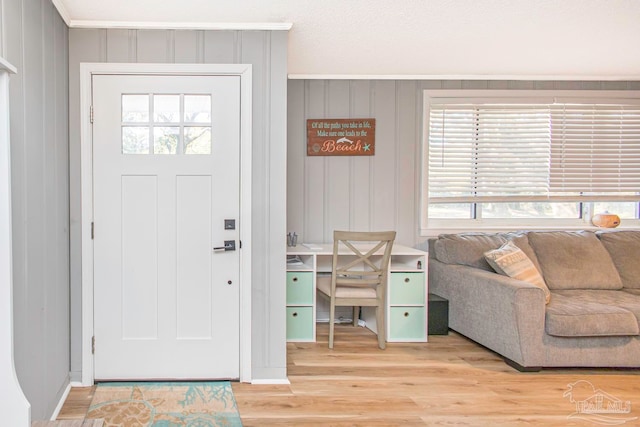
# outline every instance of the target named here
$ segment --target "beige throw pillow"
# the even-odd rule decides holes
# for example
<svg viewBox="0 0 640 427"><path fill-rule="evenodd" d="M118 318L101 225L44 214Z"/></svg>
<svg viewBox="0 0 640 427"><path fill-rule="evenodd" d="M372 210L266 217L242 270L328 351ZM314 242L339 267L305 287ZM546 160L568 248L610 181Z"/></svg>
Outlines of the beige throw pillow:
<svg viewBox="0 0 640 427"><path fill-rule="evenodd" d="M530 283L542 289L545 294L545 300L548 305L550 298L550 292L544 280L532 262L523 251L510 241L506 243L497 249L489 251L484 254L487 261L497 273Z"/></svg>

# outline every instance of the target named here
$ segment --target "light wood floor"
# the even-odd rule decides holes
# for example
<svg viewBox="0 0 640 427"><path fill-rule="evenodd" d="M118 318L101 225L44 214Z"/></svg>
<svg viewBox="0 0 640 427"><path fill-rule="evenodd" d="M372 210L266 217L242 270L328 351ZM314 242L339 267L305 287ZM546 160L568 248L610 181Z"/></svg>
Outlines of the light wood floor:
<svg viewBox="0 0 640 427"><path fill-rule="evenodd" d="M233 388L244 426L398 426L427 425L516 426L520 425L569 426L598 425L593 422L567 418L576 411L576 405L563 396L569 385L579 380L589 381L593 386L623 401L631 401L631 413L610 415L622 419L634 418L623 425L640 425L640 370L586 369L549 369L534 373L520 373L511 368L496 354L453 332L446 336L429 336L429 343L409 344L389 343L386 350L378 350L375 336L368 330L345 325L337 326L335 348L328 350L328 325L318 325L318 343L289 343L287 360L290 385L256 385L233 383ZM73 389L60 413L59 420L84 418L93 388Z"/></svg>
<svg viewBox="0 0 640 427"><path fill-rule="evenodd" d="M103 427L105 421L101 420L58 420L56 421L36 421L32 423L31 427Z"/></svg>

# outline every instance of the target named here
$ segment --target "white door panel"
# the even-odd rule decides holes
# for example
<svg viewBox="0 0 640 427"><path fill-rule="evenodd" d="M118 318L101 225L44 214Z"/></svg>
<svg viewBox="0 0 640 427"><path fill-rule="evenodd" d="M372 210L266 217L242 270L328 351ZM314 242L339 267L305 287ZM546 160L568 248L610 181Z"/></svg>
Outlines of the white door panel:
<svg viewBox="0 0 640 427"><path fill-rule="evenodd" d="M100 75L93 77L93 148L95 238L94 243L94 283L95 379L239 378L239 251L212 251L229 239L238 243L239 223L234 230L224 230L224 219L239 219L240 78L236 76L144 76ZM191 107L204 109L204 114L190 114Z"/></svg>

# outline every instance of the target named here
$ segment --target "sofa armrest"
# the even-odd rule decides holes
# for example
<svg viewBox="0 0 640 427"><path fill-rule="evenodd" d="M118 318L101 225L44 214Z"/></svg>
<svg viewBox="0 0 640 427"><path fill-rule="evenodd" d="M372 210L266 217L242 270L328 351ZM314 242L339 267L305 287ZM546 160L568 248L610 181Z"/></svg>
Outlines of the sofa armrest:
<svg viewBox="0 0 640 427"><path fill-rule="evenodd" d="M541 367L544 358L542 340L544 332L545 306L544 291L532 284L494 273L467 266L445 264L432 258L429 262L429 285L430 291L449 300L449 323L451 328L524 367Z"/></svg>

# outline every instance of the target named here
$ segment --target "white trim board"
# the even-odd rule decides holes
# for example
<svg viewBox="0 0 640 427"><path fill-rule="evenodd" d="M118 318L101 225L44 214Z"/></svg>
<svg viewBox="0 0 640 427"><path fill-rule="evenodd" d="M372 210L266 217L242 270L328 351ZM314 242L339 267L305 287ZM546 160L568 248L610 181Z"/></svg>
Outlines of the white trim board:
<svg viewBox="0 0 640 427"><path fill-rule="evenodd" d="M64 4L63 0L52 0L52 2L54 6L57 10L63 20L67 25L68 26L70 26L71 20L70 15L65 5Z"/></svg>
<svg viewBox="0 0 640 427"><path fill-rule="evenodd" d="M9 84L10 75L15 73L17 69L0 56L0 237L0 293L0 382L2 390L2 397L0 401L0 411L3 415L3 424L14 426L26 426L30 424L30 404L24 394L16 373L14 359L14 326L12 250L11 170L10 126L9 99L10 95Z"/></svg>
<svg viewBox="0 0 640 427"><path fill-rule="evenodd" d="M93 220L92 128L89 113L92 102L92 76L100 74L146 75L235 75L240 77L241 91L241 105L240 204L241 208L239 221L242 225L239 238L242 243L240 260L240 382L251 382L251 238L251 197L252 109L252 65L248 64L221 65L217 64L132 64L110 63L80 63L81 127L81 230L82 252L81 256L82 298L82 385L89 386L94 384L94 362L91 346L93 334L93 241L91 237L91 224Z"/></svg>
<svg viewBox="0 0 640 427"><path fill-rule="evenodd" d="M65 5L63 0L52 0L53 5L69 28L110 29L179 29L202 30L260 30L289 31L294 24L285 22L280 22L232 23L198 22L157 22L135 21L84 20L82 19L73 19Z"/></svg>
<svg viewBox="0 0 640 427"><path fill-rule="evenodd" d="M51 421L55 421L57 418L69 394L72 387L72 383L68 383L55 409L50 418Z"/></svg>
<svg viewBox="0 0 640 427"><path fill-rule="evenodd" d="M287 79L294 80L443 80L490 81L636 81L640 80L640 74L634 75L452 75L408 74L391 75L383 74L378 75L374 74L303 74L289 73Z"/></svg>
<svg viewBox="0 0 640 427"><path fill-rule="evenodd" d="M5 58L0 57L0 71L5 71L9 74L15 74L17 73L17 69L10 63L4 59Z"/></svg>
<svg viewBox="0 0 640 427"><path fill-rule="evenodd" d="M157 22L135 21L112 21L90 20L80 20L70 19L69 22L65 21L70 28L107 29L144 29L177 30L227 30L250 31L289 31L293 25L292 23L223 23L198 22Z"/></svg>
<svg viewBox="0 0 640 427"><path fill-rule="evenodd" d="M127 21L91 20L73 19L65 5L63 0L52 0L53 5L69 28L88 28L93 29L97 28L110 29L180 29L203 30L279 30L289 31L294 24L285 22L277 23L279 22L233 23L195 22L161 22Z"/></svg>

